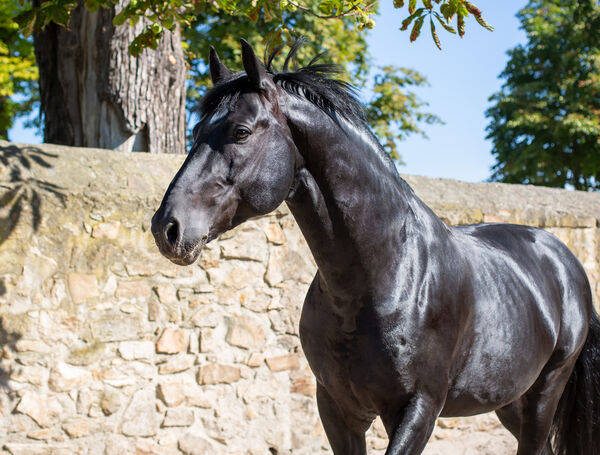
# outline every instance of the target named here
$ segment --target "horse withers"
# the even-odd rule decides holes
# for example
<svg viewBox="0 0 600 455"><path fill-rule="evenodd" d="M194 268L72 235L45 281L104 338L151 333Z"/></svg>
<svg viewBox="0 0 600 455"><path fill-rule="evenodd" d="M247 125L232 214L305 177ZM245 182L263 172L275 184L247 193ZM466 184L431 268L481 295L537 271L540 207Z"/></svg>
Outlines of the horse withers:
<svg viewBox="0 0 600 455"><path fill-rule="evenodd" d="M268 213L286 201L315 258L318 270L304 302L299 330L303 349L317 381L317 407L335 455L366 455L365 432L379 414L390 437L386 455L414 455L421 454L439 416L466 416L495 410L502 424L518 439L518 455L600 455L600 322L592 307L591 287L580 263L562 242L541 229L507 224L485 224L449 228L414 193L398 173L365 122L363 111L350 85L331 77L337 67L314 62L293 72L286 67L299 46L293 47L281 72L260 63L249 44L242 40L243 72L231 73L211 48L210 71L214 85L201 102L201 121L195 126L192 150L170 185L152 222L152 231L162 254L178 265L193 264L205 244L249 218Z"/></svg>

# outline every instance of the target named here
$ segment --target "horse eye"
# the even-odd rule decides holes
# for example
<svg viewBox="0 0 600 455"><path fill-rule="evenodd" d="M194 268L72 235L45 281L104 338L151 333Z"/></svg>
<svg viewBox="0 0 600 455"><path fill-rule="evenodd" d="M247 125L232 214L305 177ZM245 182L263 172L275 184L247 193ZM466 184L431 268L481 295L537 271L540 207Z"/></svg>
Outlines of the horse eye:
<svg viewBox="0 0 600 455"><path fill-rule="evenodd" d="M235 130L234 135L236 141L240 141L246 139L251 133L248 129L241 127L240 127Z"/></svg>

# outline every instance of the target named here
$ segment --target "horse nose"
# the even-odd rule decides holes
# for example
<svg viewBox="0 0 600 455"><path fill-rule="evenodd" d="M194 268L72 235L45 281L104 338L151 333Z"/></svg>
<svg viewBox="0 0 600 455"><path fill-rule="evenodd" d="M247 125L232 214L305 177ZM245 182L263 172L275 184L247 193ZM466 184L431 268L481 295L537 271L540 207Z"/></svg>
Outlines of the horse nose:
<svg viewBox="0 0 600 455"><path fill-rule="evenodd" d="M179 242L180 234L180 224L176 218L171 217L164 227L163 233L163 237L166 242L168 247L170 247L174 251Z"/></svg>
<svg viewBox="0 0 600 455"><path fill-rule="evenodd" d="M151 230L160 249L168 251L172 253L176 250L181 241L182 226L180 221L176 217L171 214L166 214L161 210L159 209L152 218L152 226Z"/></svg>

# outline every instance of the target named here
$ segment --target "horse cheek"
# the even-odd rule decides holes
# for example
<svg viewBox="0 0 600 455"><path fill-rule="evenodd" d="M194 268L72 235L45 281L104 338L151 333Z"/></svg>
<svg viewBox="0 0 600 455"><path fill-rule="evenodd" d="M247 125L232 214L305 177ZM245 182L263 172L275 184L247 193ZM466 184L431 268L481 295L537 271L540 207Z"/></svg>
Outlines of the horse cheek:
<svg viewBox="0 0 600 455"><path fill-rule="evenodd" d="M250 183L244 195L245 202L255 210L257 215L261 215L266 214L276 209L285 199L293 182L294 172L293 164L289 157L289 153L283 148L278 148L270 153L262 163L254 181Z"/></svg>

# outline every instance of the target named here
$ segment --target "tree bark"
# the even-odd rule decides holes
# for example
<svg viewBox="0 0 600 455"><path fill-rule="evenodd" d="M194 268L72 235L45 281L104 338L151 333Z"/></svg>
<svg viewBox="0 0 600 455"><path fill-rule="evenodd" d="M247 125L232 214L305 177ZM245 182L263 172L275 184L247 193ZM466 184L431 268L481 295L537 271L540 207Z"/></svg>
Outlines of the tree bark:
<svg viewBox="0 0 600 455"><path fill-rule="evenodd" d="M146 151L152 153L185 153L185 65L179 28L172 32L165 30L157 50L144 50L136 59L128 53L128 46L147 23L143 19L134 26L113 26L112 19L129 1L120 0L114 8L90 12L80 4L72 13L69 30L52 23L34 35L35 54L38 63L42 114L44 122L44 141L64 145L107 148L125 151Z"/></svg>

